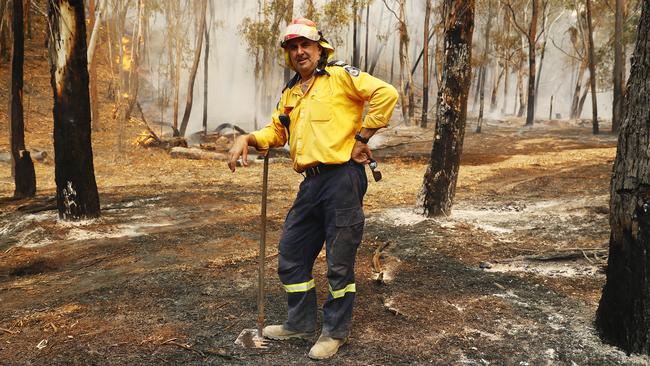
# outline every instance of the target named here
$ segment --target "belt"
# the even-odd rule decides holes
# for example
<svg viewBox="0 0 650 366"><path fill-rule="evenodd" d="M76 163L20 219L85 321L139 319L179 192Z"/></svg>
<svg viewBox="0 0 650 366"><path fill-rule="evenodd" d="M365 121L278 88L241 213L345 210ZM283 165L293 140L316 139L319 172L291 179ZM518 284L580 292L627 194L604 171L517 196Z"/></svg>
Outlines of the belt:
<svg viewBox="0 0 650 366"><path fill-rule="evenodd" d="M322 163L316 166L305 169L304 174L308 177L312 177L329 171L334 170L343 166L350 164L350 162L345 162L347 163L337 164L322 164Z"/></svg>

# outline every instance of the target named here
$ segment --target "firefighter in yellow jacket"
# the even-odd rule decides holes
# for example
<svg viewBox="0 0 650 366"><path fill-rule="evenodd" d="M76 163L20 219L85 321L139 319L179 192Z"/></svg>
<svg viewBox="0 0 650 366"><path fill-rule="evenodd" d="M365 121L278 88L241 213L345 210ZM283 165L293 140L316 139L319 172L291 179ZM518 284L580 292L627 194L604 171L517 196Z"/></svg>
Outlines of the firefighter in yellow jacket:
<svg viewBox="0 0 650 366"><path fill-rule="evenodd" d="M288 298L288 316L285 324L266 326L262 332L265 337L272 339L308 338L316 332L317 300L312 270L316 258L325 242L328 268L327 274L329 294L323 308L323 322L320 336L308 354L312 359L325 359L334 355L349 335L355 292L354 266L357 249L362 239L364 220L362 201L368 185L364 167L373 157L367 143L377 130L387 125L398 97L394 87L354 67L331 60L334 50L318 30L315 23L307 19L300 18L292 21L287 27L281 43L287 63L296 73L283 92L270 124L260 130L237 138L229 153L228 167L234 172L237 160L242 156L243 165L247 165L247 147L252 146L261 151L289 144L294 170L306 176L287 216L279 246L278 273ZM282 124L280 117L287 114L289 123ZM366 101L368 105L366 117L361 119Z"/></svg>

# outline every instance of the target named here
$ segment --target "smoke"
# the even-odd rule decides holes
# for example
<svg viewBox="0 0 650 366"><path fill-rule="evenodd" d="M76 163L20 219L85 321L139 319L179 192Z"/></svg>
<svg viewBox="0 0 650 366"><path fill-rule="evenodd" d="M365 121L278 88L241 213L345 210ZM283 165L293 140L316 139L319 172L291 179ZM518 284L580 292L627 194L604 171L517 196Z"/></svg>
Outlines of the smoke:
<svg viewBox="0 0 650 366"><path fill-rule="evenodd" d="M254 18L258 10L258 1L250 0L236 1L214 0L213 16L207 15L211 27L208 78L208 131L224 123L235 124L248 131L253 130L257 115L259 127L269 122L272 108L264 109L256 103L255 98L257 82L254 78L255 59L249 54L239 26L246 16ZM359 21L358 41L361 56L360 67L371 66L376 55L380 55L373 74L399 87L399 71L397 18L386 7L383 1L376 0L369 6L368 42L366 46L365 6ZM548 118L551 95L554 101L553 118L557 112L564 118L568 117L574 87L573 82L576 66L571 67L571 59L548 40L538 95L536 113L536 118ZM162 87L173 96L174 83L169 81L167 75L160 75L156 69L167 62L166 41L164 27L165 17L158 14L151 22L150 53L154 59L148 87L153 95L160 94ZM415 63L423 47L423 32L425 0L407 1L407 20L410 39L409 52L411 63ZM205 50L202 51L194 89L193 106L187 131L187 136L202 129L204 64ZM184 32L188 48L180 81L179 122L185 107L187 84L195 40L194 19ZM575 23L575 15L567 11L554 23L550 36L560 48L570 53L571 45L567 31L569 25ZM350 62L352 58L352 27L351 23L343 33L343 44L334 44L336 50L334 58ZM170 124L173 119L172 99L167 107L161 108L153 99L148 105L148 109L156 111L154 120L162 120ZM270 90L277 90L277 100L283 87L283 67L277 59L273 64ZM515 108L516 74L511 68L508 87L509 93L505 105L507 114L512 114ZM598 92L599 115L606 118L611 116L611 91ZM477 24L474 33L475 55L482 48L484 19L478 11L476 17ZM422 64L421 60L414 75L417 106L421 105L422 89ZM487 113L494 81L494 67L489 67L486 82L485 100ZM502 109L504 81L498 89L497 109L491 116L499 116ZM430 100L434 100L437 90L435 77L430 75ZM440 23L440 13L434 11L430 21L432 26ZM300 16L301 1L294 1L294 18ZM589 96L583 109L583 115L592 115ZM398 13L398 1L386 0L392 10ZM443 41L434 36L428 49L433 53L436 40ZM537 68L539 68L541 52L538 52ZM317 6L321 6L325 1L316 1ZM493 33L500 30L493 24ZM468 108L472 113L472 99ZM434 1L435 8L441 1ZM524 79L523 88L527 85Z"/></svg>

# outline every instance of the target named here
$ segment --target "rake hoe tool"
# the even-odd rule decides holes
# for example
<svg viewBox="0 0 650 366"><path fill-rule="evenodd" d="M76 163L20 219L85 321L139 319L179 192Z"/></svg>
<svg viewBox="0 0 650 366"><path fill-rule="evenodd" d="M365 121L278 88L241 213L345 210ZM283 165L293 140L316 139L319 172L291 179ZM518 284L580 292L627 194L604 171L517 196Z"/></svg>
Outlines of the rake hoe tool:
<svg viewBox="0 0 650 366"><path fill-rule="evenodd" d="M268 183L269 161L269 155L268 150L264 157L261 212L261 231L259 248L258 271L258 285L257 304L258 310L257 329L243 329L235 341L235 344L248 348L264 349L268 348L268 341L263 338L262 332L264 325L264 316L265 294L264 290L265 264L266 231L267 217L267 201Z"/></svg>
<svg viewBox="0 0 650 366"><path fill-rule="evenodd" d="M382 174L380 170L379 172L377 161L373 159L370 159L369 167L370 167L373 177L373 178L375 182L379 182L382 178Z"/></svg>

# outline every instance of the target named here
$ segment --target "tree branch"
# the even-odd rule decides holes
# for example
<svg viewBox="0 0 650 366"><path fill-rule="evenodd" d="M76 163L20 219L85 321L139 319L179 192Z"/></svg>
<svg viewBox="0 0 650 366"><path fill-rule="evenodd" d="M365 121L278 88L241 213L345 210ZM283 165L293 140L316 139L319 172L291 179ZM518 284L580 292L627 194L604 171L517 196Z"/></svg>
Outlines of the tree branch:
<svg viewBox="0 0 650 366"><path fill-rule="evenodd" d="M574 59L578 61L582 61L582 59L575 56L571 55L565 51L555 43L555 41L553 37L550 37L552 43L559 51L563 53L568 57Z"/></svg>
<svg viewBox="0 0 650 366"><path fill-rule="evenodd" d="M507 3L504 3L511 13L511 17L509 17L512 24L516 27L518 31L525 35L528 39L528 32L516 21L516 17L515 12L510 2L505 2Z"/></svg>
<svg viewBox="0 0 650 366"><path fill-rule="evenodd" d="M401 20L399 16L397 15L395 11L393 11L387 3L386 0L382 0L382 1L386 7L396 18L400 23L401 21Z"/></svg>

